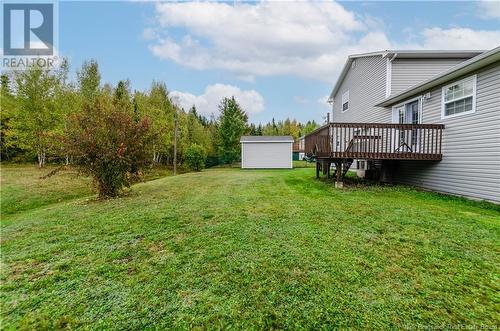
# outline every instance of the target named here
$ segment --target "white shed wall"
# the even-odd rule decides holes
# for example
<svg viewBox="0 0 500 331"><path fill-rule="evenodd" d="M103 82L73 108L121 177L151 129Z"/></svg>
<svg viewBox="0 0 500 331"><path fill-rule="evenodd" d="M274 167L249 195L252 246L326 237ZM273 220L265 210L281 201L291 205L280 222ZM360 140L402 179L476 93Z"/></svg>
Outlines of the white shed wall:
<svg viewBox="0 0 500 331"><path fill-rule="evenodd" d="M241 167L249 169L254 168L292 168L292 142L247 142L242 144L242 160Z"/></svg>

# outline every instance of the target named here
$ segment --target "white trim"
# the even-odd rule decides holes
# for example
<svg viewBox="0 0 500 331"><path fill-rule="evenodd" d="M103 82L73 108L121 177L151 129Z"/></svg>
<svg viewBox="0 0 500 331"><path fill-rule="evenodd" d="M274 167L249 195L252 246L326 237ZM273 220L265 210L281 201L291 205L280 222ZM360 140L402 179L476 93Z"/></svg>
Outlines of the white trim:
<svg viewBox="0 0 500 331"><path fill-rule="evenodd" d="M349 90L347 90L342 94L341 111L342 113L347 112L349 110L350 106L350 101ZM348 103L347 108L344 111L343 106L346 102Z"/></svg>
<svg viewBox="0 0 500 331"><path fill-rule="evenodd" d="M391 59L387 57L386 60L386 78L385 97L387 98L389 97L391 93L392 77L392 63Z"/></svg>
<svg viewBox="0 0 500 331"><path fill-rule="evenodd" d="M421 96L419 96L411 99L405 100L405 101L393 106L392 109L392 120L393 124L398 124L399 122L399 112L396 117L394 111L399 108L404 107L406 113L406 105L413 102L418 100L419 101L418 105L419 109L419 124L422 124L423 112L423 104Z"/></svg>
<svg viewBox="0 0 500 331"><path fill-rule="evenodd" d="M419 124L425 123L423 121L423 103L424 99L421 95L419 98Z"/></svg>
<svg viewBox="0 0 500 331"><path fill-rule="evenodd" d="M441 119L446 119L474 113L476 110L476 95L477 79L477 75L475 74L446 85L441 88ZM464 96L453 100L445 101L445 90L449 87L458 83L461 83L467 80L472 79L472 84L473 90L471 95ZM462 112L450 115L445 115L445 105L448 103L458 101L467 98L472 97L472 109L469 111Z"/></svg>

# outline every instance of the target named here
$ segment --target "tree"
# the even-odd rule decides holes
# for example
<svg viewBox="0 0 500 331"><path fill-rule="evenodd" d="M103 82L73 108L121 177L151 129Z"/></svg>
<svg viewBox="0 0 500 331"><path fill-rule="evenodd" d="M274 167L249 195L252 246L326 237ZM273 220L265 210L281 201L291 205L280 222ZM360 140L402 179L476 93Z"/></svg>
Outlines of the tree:
<svg viewBox="0 0 500 331"><path fill-rule="evenodd" d="M156 164L161 162L162 156L166 156L168 160L173 146L174 111L174 107L169 97L165 83L161 82L153 81L150 89L147 93L136 92L134 98L139 116L148 116L151 120L152 129L156 134L151 142L152 146L152 161Z"/></svg>
<svg viewBox="0 0 500 331"><path fill-rule="evenodd" d="M84 103L88 104L93 105L100 92L101 76L99 72L98 63L94 60L84 62L81 69L77 74L78 87Z"/></svg>
<svg viewBox="0 0 500 331"><path fill-rule="evenodd" d="M201 146L197 144L191 144L186 150L184 159L189 169L196 171L201 171L205 166L207 155L205 149Z"/></svg>
<svg viewBox="0 0 500 331"><path fill-rule="evenodd" d="M1 159L3 160L10 157L10 148L8 148L6 137L6 132L10 131L11 124L11 120L15 114L17 106L16 101L11 89L11 84L10 77L5 74L1 74L0 101L0 143ZM10 146L11 148L15 148L15 146Z"/></svg>
<svg viewBox="0 0 500 331"><path fill-rule="evenodd" d="M74 164L85 174L92 177L99 193L99 198L105 198L117 196L123 188L130 186L134 178L141 175L141 169L150 162L150 141L152 137L151 127L149 119L144 117L137 121L132 112L127 112L117 109L114 105L109 108L102 96L95 99L94 106L87 105L83 111L73 115L70 120L65 139L67 149L72 155Z"/></svg>
<svg viewBox="0 0 500 331"><path fill-rule="evenodd" d="M202 116L198 116L195 105L190 110L187 115L187 135L188 133L186 144L188 146L192 144L197 144L201 146L208 152L213 153L214 150L213 145L213 140L208 129L208 120Z"/></svg>
<svg viewBox="0 0 500 331"><path fill-rule="evenodd" d="M260 122L259 124L256 131L257 131L257 135L260 136L264 135L263 134L263 130L262 125Z"/></svg>
<svg viewBox="0 0 500 331"><path fill-rule="evenodd" d="M229 98L224 98L219 106L220 113L218 132L218 145L219 155L222 159L222 163L232 163L239 159L240 155L240 138L246 130L248 118L244 111L239 106L234 97Z"/></svg>
<svg viewBox="0 0 500 331"><path fill-rule="evenodd" d="M254 123L251 123L248 129L250 135L253 136L254 136L258 135L257 128Z"/></svg>
<svg viewBox="0 0 500 331"><path fill-rule="evenodd" d="M300 133L300 136L302 136L306 135L310 133L319 127L319 125L314 121L308 121L302 129Z"/></svg>
<svg viewBox="0 0 500 331"><path fill-rule="evenodd" d="M120 80L117 85L116 89L114 90L113 101L113 105L118 109L124 111L131 112L134 110L129 89L130 83L127 79L126 81Z"/></svg>
<svg viewBox="0 0 500 331"><path fill-rule="evenodd" d="M54 144L54 151L56 156L60 156L64 155L66 164L69 164L69 156L68 152L64 150L64 146L62 137L64 134L68 124L68 120L72 114L81 110L82 99L79 96L78 92L73 84L69 83L68 84L69 62L65 59L63 59L57 72L59 82L56 86L54 97L55 107L59 117L60 121L55 130L55 133L58 138L56 144Z"/></svg>
<svg viewBox="0 0 500 331"><path fill-rule="evenodd" d="M17 73L15 79L17 90L16 101L18 110L9 122L10 127L6 134L7 145L14 146L36 155L38 160L38 166L42 167L45 165L47 154L51 152L59 141L57 131L62 122L61 114L57 106L56 100L56 96L59 84L61 84L60 77L57 72L46 70L33 66L26 70Z"/></svg>

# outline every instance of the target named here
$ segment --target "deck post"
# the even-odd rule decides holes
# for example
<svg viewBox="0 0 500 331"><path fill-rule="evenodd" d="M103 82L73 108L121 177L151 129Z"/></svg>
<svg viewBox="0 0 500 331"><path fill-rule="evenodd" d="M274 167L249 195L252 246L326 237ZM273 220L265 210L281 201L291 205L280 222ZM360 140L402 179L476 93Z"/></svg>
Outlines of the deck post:
<svg viewBox="0 0 500 331"><path fill-rule="evenodd" d="M394 174L397 168L398 162L399 161L389 160L383 160L382 163L382 167L381 171L380 182L390 184L392 184L394 180Z"/></svg>
<svg viewBox="0 0 500 331"><path fill-rule="evenodd" d="M327 175L328 171L327 167L329 163L327 160L323 160L322 164L321 165L322 174L325 175Z"/></svg>
<svg viewBox="0 0 500 331"><path fill-rule="evenodd" d="M320 171L319 167L320 165L318 161L316 161L316 178L319 179L319 171Z"/></svg>
<svg viewBox="0 0 500 331"><path fill-rule="evenodd" d="M336 177L335 188L343 188L342 173L343 173L342 168L342 164L344 163L340 160L335 162L336 168Z"/></svg>

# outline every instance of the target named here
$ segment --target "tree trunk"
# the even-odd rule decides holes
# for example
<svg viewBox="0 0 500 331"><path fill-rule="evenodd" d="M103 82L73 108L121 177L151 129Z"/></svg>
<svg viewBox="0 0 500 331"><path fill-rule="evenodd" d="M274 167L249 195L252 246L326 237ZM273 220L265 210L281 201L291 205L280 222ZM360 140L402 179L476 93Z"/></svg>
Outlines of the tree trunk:
<svg viewBox="0 0 500 331"><path fill-rule="evenodd" d="M153 146L153 164L157 163L156 162L156 149L154 144Z"/></svg>
<svg viewBox="0 0 500 331"><path fill-rule="evenodd" d="M38 162L38 167L40 168L44 167L45 163L45 152L43 150L39 150L37 154Z"/></svg>

